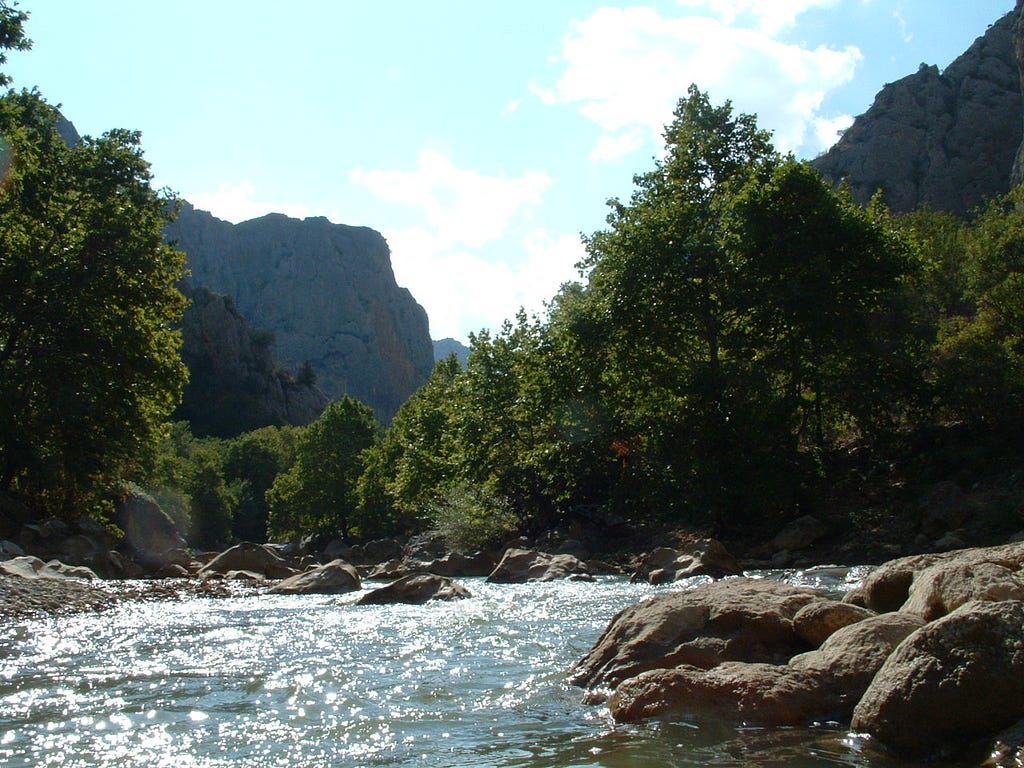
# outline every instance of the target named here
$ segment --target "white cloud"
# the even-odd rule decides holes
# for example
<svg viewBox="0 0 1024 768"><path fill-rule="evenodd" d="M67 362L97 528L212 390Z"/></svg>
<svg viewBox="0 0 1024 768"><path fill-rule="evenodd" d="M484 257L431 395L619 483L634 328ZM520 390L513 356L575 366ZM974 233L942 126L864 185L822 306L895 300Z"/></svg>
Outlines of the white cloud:
<svg viewBox="0 0 1024 768"><path fill-rule="evenodd" d="M798 16L810 8L834 6L839 0L677 0L679 5L688 8L706 10L726 24L731 26L750 18L756 28L767 34L775 34L793 24Z"/></svg>
<svg viewBox="0 0 1024 768"><path fill-rule="evenodd" d="M186 200L198 209L208 211L217 217L233 223L237 223L266 215L269 212L275 212L298 218L305 218L316 214L302 204L279 204L257 200L255 187L249 180L236 183L223 183L216 192L200 192L183 195Z"/></svg>
<svg viewBox="0 0 1024 768"><path fill-rule="evenodd" d="M472 247L480 246L503 235L513 217L528 205L539 203L552 181L545 173L533 171L519 178L488 176L475 169L465 170L457 167L446 157L434 151L420 151L416 170L411 172L355 169L350 173L352 181L383 200L411 205L420 209L437 237L450 244L460 243Z"/></svg>
<svg viewBox="0 0 1024 768"><path fill-rule="evenodd" d="M797 0L793 2L765 2L761 0L680 0L690 15L664 17L655 7L601 8L582 21L575 21L563 40L558 79L553 86L530 85L545 104L574 105L605 132L592 153L596 159L608 159L629 149L628 137L636 137L638 129L656 146L677 102L692 82L718 103L731 99L737 111L757 114L760 126L773 131L777 148L806 154L818 151L820 138L816 128L821 103L828 92L851 79L862 54L855 48L833 49L822 46L812 49L778 40L773 36L807 7L827 5L834 0ZM754 26L740 26L740 20L753 19Z"/></svg>
<svg viewBox="0 0 1024 768"><path fill-rule="evenodd" d="M545 303L551 300L564 282L579 278L575 265L586 255L579 236L553 235L543 230L531 230L496 257L492 249L447 248L430 232L421 228L409 228L384 232L392 252L392 262L397 281L408 287L428 313L432 338L452 337L465 341L470 333L484 328L496 330L504 320L513 318L519 308L525 308L529 314L542 314Z"/></svg>
<svg viewBox="0 0 1024 768"><path fill-rule="evenodd" d="M432 337L466 339L469 333L485 328L496 329L521 307L539 313L561 284L577 276L574 266L584 255L578 236L556 236L530 226L530 209L540 203L552 180L541 172L529 172L514 178L487 175L475 169L461 169L440 153L424 151L419 153L415 171L368 170L356 169L351 172L352 181L383 200L412 207L421 219L418 223L383 229L392 254L392 264L398 283L407 287L428 312Z"/></svg>
<svg viewBox="0 0 1024 768"><path fill-rule="evenodd" d="M838 141L844 131L850 127L854 121L853 115L842 115L834 118L821 118L815 121L814 129L817 136L817 143L824 149L828 149Z"/></svg>

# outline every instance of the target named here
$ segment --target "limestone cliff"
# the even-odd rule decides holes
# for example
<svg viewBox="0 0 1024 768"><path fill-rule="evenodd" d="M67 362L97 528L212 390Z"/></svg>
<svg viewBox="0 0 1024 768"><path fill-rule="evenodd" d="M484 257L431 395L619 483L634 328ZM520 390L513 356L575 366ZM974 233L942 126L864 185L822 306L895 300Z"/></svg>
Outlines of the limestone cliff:
<svg viewBox="0 0 1024 768"><path fill-rule="evenodd" d="M868 111L856 119L837 144L812 163L831 182L847 181L857 202L865 203L880 189L887 204L895 211L908 211L922 205L965 215L985 200L1008 192L1014 159L1021 144L1024 109L1014 43L1015 12L1008 14L990 27L972 46L941 73L937 67L921 65L919 71L881 89Z"/></svg>
<svg viewBox="0 0 1024 768"><path fill-rule="evenodd" d="M188 254L191 283L231 297L239 313L253 326L273 332L271 351L276 360L293 370L310 363L321 389L332 399L348 393L371 406L381 420L388 420L411 393L427 380L434 364L426 314L409 293L395 282L388 247L382 236L369 228L333 224L323 217L298 220L275 213L235 225L186 205L177 220L167 228L167 238Z"/></svg>
<svg viewBox="0 0 1024 768"><path fill-rule="evenodd" d="M270 354L271 334L251 327L238 313L231 299L200 287L184 285L183 290L191 301L182 321L183 343L182 357L190 372L190 381L183 394L183 401L173 418L189 421L195 435L229 437L267 425L304 425L314 421L323 411L329 400L307 373L295 377L276 365Z"/></svg>

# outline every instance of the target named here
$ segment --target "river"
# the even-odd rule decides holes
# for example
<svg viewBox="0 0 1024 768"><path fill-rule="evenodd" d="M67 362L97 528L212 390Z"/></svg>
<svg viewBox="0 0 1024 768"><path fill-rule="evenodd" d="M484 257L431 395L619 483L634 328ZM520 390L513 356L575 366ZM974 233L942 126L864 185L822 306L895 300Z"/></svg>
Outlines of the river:
<svg viewBox="0 0 1024 768"><path fill-rule="evenodd" d="M766 730L687 720L619 726L610 721L606 708L580 704L580 691L565 684L567 668L587 651L615 613L656 590L686 588L684 584L653 587L604 576L595 583L565 582L496 586L479 579L462 580L474 595L471 599L420 606L354 606L358 593L335 596L272 596L241 587L236 597L124 604L104 613L24 621L0 627L0 765L16 768L116 766L176 768L424 766L554 768L687 768L694 766L895 768L900 765L872 750L868 741L828 723L813 728ZM821 575L788 574L797 583L820 583Z"/></svg>

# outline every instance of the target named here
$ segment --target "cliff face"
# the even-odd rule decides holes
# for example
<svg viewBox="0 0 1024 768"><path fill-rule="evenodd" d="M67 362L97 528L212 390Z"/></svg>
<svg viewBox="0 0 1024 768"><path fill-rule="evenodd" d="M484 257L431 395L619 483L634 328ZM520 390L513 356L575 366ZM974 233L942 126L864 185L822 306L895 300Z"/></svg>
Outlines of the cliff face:
<svg viewBox="0 0 1024 768"><path fill-rule="evenodd" d="M857 202L865 203L881 188L886 202L894 211L908 211L922 205L965 215L985 200L1006 193L1010 187L1011 172L1022 136L1024 105L1014 43L1015 11L994 24L967 51L940 73L937 67L922 65L918 72L884 87L866 114L860 115L835 146L812 163L824 177L835 183L846 180Z"/></svg>
<svg viewBox="0 0 1024 768"><path fill-rule="evenodd" d="M182 320L183 344L182 357L190 372L190 381L183 394L183 401L173 418L189 421L195 434L228 437L267 425L305 425L318 418L328 403L326 395L308 378L294 377L277 367L270 354L271 334L251 327L238 313L231 299L200 287L186 285L182 288L191 301Z"/></svg>
<svg viewBox="0 0 1024 768"><path fill-rule="evenodd" d="M321 217L299 220L276 214L234 225L186 205L176 222L167 227L167 238L188 254L191 283L231 297L241 315L254 326L272 331L274 339L271 350L275 359L293 370L310 363L321 389L332 399L348 393L371 406L382 420L389 420L408 396L427 380L434 364L426 314L407 290L396 285L387 245L382 236L371 229L333 224Z"/></svg>

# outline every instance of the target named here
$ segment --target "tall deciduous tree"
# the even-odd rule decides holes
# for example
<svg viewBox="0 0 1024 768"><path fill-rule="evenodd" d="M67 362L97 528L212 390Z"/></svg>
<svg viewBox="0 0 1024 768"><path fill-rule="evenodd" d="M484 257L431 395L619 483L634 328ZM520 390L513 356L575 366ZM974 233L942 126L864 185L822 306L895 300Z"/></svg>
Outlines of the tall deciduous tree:
<svg viewBox="0 0 1024 768"><path fill-rule="evenodd" d="M0 439L0 487L26 493L51 510L69 510L78 500L103 490L137 468L147 456L166 417L177 404L187 373L180 359L180 335L175 329L186 302L176 286L184 270L184 256L165 245L162 230L174 208L173 199L152 189L138 134L119 129L69 147L56 130L60 114L36 93L25 91L0 98L0 131L5 139L10 167L0 193Z"/></svg>
<svg viewBox="0 0 1024 768"><path fill-rule="evenodd" d="M753 178L766 177L778 160L766 132L758 129L753 115L734 115L730 103L716 107L694 86L665 131L666 153L652 171L637 176L629 206L613 199L607 228L587 240L589 277L587 301L595 305L587 315L596 321L603 351L600 361L602 395L621 433L615 443L624 456L624 482L636 489L625 494L644 505L665 510L681 506L704 510L733 505L728 496L741 488L760 495L754 483L740 477L757 448L750 438L764 434L763 430L742 431L749 418L773 417L771 410L750 405L755 395L765 390L763 376L734 355L734 339L743 322L737 297L734 232L728 227L733 197Z"/></svg>
<svg viewBox="0 0 1024 768"><path fill-rule="evenodd" d="M329 405L319 419L307 427L298 444L295 464L286 472L279 475L266 495L270 510L269 525L270 533L275 536L303 535L310 534L324 538L335 536L349 537L358 506L357 483L364 470L365 452L378 441L379 427L369 407L346 395Z"/></svg>

